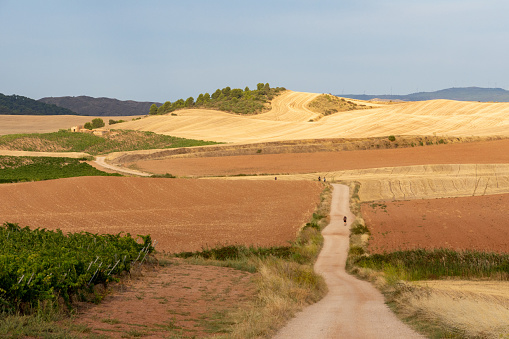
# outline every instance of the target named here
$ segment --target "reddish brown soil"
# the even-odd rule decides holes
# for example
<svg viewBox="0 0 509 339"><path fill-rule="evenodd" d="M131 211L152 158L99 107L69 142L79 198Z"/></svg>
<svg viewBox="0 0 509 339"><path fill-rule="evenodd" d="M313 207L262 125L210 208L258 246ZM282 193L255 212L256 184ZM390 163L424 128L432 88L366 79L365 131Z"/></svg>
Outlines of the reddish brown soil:
<svg viewBox="0 0 509 339"><path fill-rule="evenodd" d="M197 158L180 158L140 161L135 163L136 167L143 171L160 174L169 173L180 176L228 175L241 174L287 174L321 172L356 169L433 164L447 164L470 163L484 164L491 163L509 163L509 139L502 140L428 146L394 149L329 152L276 154Z"/></svg>
<svg viewBox="0 0 509 339"><path fill-rule="evenodd" d="M241 307L254 298L256 289L252 274L230 268L181 264L144 272L144 277L116 287L117 292L107 297L98 305L88 304L78 312L75 323L86 326L92 334L118 338L142 336L144 338L159 338L168 337L189 338L209 336L228 329L229 321L225 315L235 307Z"/></svg>
<svg viewBox="0 0 509 339"><path fill-rule="evenodd" d="M372 252L377 252L423 248L427 249L440 248L447 248L457 250L472 250L502 252L509 253L509 194L497 195L438 199L428 200L419 200L392 202L380 202L376 204L364 203L361 208L361 212L371 233L368 249Z"/></svg>
<svg viewBox="0 0 509 339"><path fill-rule="evenodd" d="M323 187L320 183L310 182L268 181L239 181L174 179L109 177L81 177L28 183L0 184L0 223L11 222L34 227L53 229L59 228L66 232L86 231L94 233L109 233L128 232L132 234L151 234L153 239L158 241L156 248L160 251L195 251L207 246L211 247L221 244L238 244L268 246L285 245L294 240L300 227L309 220L318 202Z"/></svg>

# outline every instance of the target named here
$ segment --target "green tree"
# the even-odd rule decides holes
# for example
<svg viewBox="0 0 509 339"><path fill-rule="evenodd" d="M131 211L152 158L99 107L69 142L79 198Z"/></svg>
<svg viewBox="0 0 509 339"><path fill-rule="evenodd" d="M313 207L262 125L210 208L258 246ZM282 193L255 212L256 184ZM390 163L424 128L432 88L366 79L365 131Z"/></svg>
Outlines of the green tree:
<svg viewBox="0 0 509 339"><path fill-rule="evenodd" d="M104 121L100 118L96 118L92 120L92 126L95 130L95 128L100 128L105 126L105 125Z"/></svg>
<svg viewBox="0 0 509 339"><path fill-rule="evenodd" d="M172 111L176 110L177 109L183 108L185 107L185 103L183 99L179 99L173 103L172 106Z"/></svg>
<svg viewBox="0 0 509 339"><path fill-rule="evenodd" d="M222 92L225 97L229 97L230 96L231 88L228 86L224 88L223 87Z"/></svg>
<svg viewBox="0 0 509 339"><path fill-rule="evenodd" d="M198 106L203 104L204 102L204 96L203 94L199 94L196 100L196 105L198 105Z"/></svg>
<svg viewBox="0 0 509 339"><path fill-rule="evenodd" d="M158 108L156 104L152 104L150 108L149 113L151 115L156 115L158 112Z"/></svg>
<svg viewBox="0 0 509 339"><path fill-rule="evenodd" d="M241 98L243 94L243 93L242 89L241 89L235 88L237 89L232 89L230 93L230 97L233 98Z"/></svg>
<svg viewBox="0 0 509 339"><path fill-rule="evenodd" d="M219 97L222 93L223 92L219 89L218 89L211 95L213 96L211 96L213 100L215 100L219 98Z"/></svg>
<svg viewBox="0 0 509 339"><path fill-rule="evenodd" d="M170 101L166 101L158 110L158 114L160 109L161 111L162 109L162 113L168 113L171 109L171 103Z"/></svg>
<svg viewBox="0 0 509 339"><path fill-rule="evenodd" d="M192 97L190 97L186 99L185 103L185 107L191 107L193 106L195 102L194 103L194 98Z"/></svg>

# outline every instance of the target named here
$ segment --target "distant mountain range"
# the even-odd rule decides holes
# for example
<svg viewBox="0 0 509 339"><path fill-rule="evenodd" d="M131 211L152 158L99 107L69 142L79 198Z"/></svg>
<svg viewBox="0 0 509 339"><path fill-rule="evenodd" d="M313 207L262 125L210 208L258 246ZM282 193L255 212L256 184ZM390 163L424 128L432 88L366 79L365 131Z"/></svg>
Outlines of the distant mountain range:
<svg viewBox="0 0 509 339"><path fill-rule="evenodd" d="M337 96L362 100L380 99L385 100L391 100L395 101L399 100L408 101L419 101L443 99L462 101L498 102L509 102L509 91L499 88L465 87L467 88L452 88L440 90L432 92L421 92L404 95L390 95L342 94Z"/></svg>
<svg viewBox="0 0 509 339"><path fill-rule="evenodd" d="M57 105L57 106L69 109L75 112L79 115L92 116L119 116L148 115L150 107L154 103L159 106L163 104L156 102L140 102L128 100L129 101L123 101L115 99L105 98L95 98L87 96L78 96L76 97L67 96L63 97L47 97L37 100L40 102Z"/></svg>
<svg viewBox="0 0 509 339"><path fill-rule="evenodd" d="M48 104L22 96L16 95L12 95L8 96L0 93L0 114L3 115L76 115L76 113L68 109Z"/></svg>

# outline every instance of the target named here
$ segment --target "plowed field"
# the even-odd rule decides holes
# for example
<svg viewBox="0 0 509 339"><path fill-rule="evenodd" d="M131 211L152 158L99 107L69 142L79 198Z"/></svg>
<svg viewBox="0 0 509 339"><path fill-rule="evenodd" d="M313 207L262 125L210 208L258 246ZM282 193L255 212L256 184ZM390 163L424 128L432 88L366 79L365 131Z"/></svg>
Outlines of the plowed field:
<svg viewBox="0 0 509 339"><path fill-rule="evenodd" d="M436 164L496 164L509 163L509 139L491 141L441 145L393 149L334 152L247 155L243 156L189 158L171 158L156 160L147 160L136 162L136 166L144 171L161 174L168 173L181 176L199 176L249 174L259 174L268 173L272 174L283 173L294 174L298 173L323 172L389 167Z"/></svg>
<svg viewBox="0 0 509 339"><path fill-rule="evenodd" d="M151 234L153 239L158 241L157 250L170 252L199 250L203 247L221 244L237 244L270 246L283 245L295 239L298 229L309 220L318 202L323 186L316 182L248 181L231 182L220 180L199 180L136 178L81 177L29 183L0 184L0 223L11 222L37 227L52 229L60 228L65 232L87 231L94 233L109 233L128 232L132 234Z"/></svg>
<svg viewBox="0 0 509 339"><path fill-rule="evenodd" d="M509 194L476 197L449 198L428 200L419 200L392 202L382 202L373 205L368 203L362 204L361 212L371 233L369 244L369 250L374 253L378 252L422 248L428 249L439 248L447 248L455 250L476 250L480 251L509 252L509 199Z"/></svg>

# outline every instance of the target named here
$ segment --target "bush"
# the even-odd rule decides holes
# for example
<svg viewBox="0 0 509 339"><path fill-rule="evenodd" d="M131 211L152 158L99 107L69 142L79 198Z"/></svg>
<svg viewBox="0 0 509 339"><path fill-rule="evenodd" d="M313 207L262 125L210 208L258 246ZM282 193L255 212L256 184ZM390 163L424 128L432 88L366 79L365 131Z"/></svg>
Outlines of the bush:
<svg viewBox="0 0 509 339"><path fill-rule="evenodd" d="M100 118L97 118L93 119L91 124L94 129L96 128L100 128L105 126L105 125L104 121Z"/></svg>

